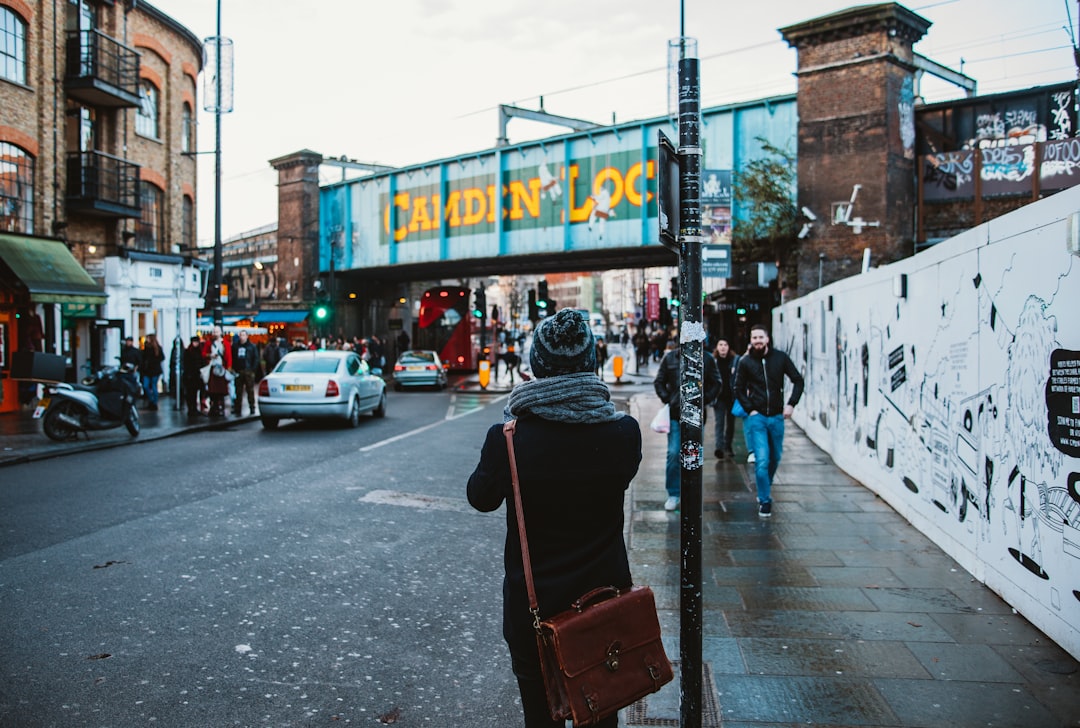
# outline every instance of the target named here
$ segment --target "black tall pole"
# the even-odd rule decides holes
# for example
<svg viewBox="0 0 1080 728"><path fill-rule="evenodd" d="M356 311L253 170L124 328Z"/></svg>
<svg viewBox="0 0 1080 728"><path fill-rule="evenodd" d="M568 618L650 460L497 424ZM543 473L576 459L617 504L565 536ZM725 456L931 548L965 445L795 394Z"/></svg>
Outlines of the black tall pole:
<svg viewBox="0 0 1080 728"><path fill-rule="evenodd" d="M701 165L699 67L698 58L686 58L686 37L681 37L679 68L679 153L681 160L680 193L679 268L680 312L679 319L681 403L680 425L681 495L681 610L680 633L681 697L681 728L700 728L702 723L703 669L702 656L702 474L703 452L702 420L703 408L703 341L701 277L701 248L700 171Z"/></svg>
<svg viewBox="0 0 1080 728"><path fill-rule="evenodd" d="M215 215L213 321L215 326L223 326L223 303L222 298L223 272L221 226L221 133L222 93L221 26L221 1L217 1L217 26L215 40L215 177Z"/></svg>

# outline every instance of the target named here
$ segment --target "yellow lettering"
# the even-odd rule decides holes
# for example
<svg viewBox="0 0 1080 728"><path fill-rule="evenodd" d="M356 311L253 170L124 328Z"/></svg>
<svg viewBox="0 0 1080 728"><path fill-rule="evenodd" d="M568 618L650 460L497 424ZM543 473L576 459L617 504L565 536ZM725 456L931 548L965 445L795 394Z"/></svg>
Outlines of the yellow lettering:
<svg viewBox="0 0 1080 728"><path fill-rule="evenodd" d="M421 230L427 231L432 229L433 225L428 210L428 198L423 196L418 196L413 199L411 218L408 227L409 232L417 232Z"/></svg>
<svg viewBox="0 0 1080 728"><path fill-rule="evenodd" d="M460 224L467 226L477 224L484 220L487 210L487 199L483 190L476 188L468 188L463 191L463 200L465 211Z"/></svg>
<svg viewBox="0 0 1080 728"><path fill-rule="evenodd" d="M461 226L461 193L458 189L450 192L444 208L444 217L447 221L450 228Z"/></svg>
<svg viewBox="0 0 1080 728"><path fill-rule="evenodd" d="M410 194L407 192L401 192L394 195L393 206L399 209L408 212L410 203ZM393 235L393 241L398 242L404 240L408 233L407 226L403 224L394 230ZM384 231L390 236L391 205L387 205L384 214Z"/></svg>
<svg viewBox="0 0 1080 728"><path fill-rule="evenodd" d="M608 180L612 182L614 188L611 193L610 200L610 207L613 211L622 199L624 192L624 184L621 172L616 167L606 167L599 172L594 179L592 187L594 194L597 194Z"/></svg>
<svg viewBox="0 0 1080 728"><path fill-rule="evenodd" d="M487 188L487 192L489 200L487 222L494 223L495 219L496 210L501 208L500 199L497 195L496 185L489 185ZM503 214L505 217L505 210L503 210Z"/></svg>
<svg viewBox="0 0 1080 728"><path fill-rule="evenodd" d="M533 178L528 181L528 191L523 180L514 180L510 182L509 191L511 197L509 215L509 219L514 220L522 219L524 215L522 203L533 218L538 218L540 213L540 178Z"/></svg>
<svg viewBox="0 0 1080 728"><path fill-rule="evenodd" d="M570 167L568 187L570 215L570 223L587 221L593 205L593 199L587 198L581 207L576 207L574 196L577 178L579 175L579 166L573 163Z"/></svg>
<svg viewBox="0 0 1080 728"><path fill-rule="evenodd" d="M642 167L641 163L636 163L629 168L625 177L625 194L628 202L633 205L640 207L642 206L642 196L641 192L637 190L635 186L642 172ZM654 175L654 160L648 160L646 167L646 179L652 179ZM646 186L645 193L645 201L650 202L653 198L653 193L648 191Z"/></svg>

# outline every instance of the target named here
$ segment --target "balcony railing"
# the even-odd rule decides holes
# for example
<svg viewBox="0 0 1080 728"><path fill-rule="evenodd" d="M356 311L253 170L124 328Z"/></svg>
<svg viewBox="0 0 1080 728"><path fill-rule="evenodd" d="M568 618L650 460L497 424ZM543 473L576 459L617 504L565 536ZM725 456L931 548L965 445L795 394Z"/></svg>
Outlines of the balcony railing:
<svg viewBox="0 0 1080 728"><path fill-rule="evenodd" d="M133 107L139 105L139 55L132 49L97 30L69 31L67 35L65 84L69 96L95 107Z"/></svg>
<svg viewBox="0 0 1080 728"><path fill-rule="evenodd" d="M132 162L97 151L70 153L67 158L67 176L66 197L68 211L106 217L140 217L141 213L139 191L140 167Z"/></svg>

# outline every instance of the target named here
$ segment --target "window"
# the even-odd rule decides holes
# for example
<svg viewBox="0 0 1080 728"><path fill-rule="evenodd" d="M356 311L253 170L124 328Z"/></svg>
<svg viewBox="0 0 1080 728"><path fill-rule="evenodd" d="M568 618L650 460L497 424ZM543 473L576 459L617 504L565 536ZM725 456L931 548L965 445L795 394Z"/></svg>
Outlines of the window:
<svg viewBox="0 0 1080 728"><path fill-rule="evenodd" d="M163 191L149 182L140 181L140 196L141 216L136 225L135 248L142 251L157 252L164 233L164 198Z"/></svg>
<svg viewBox="0 0 1080 728"><path fill-rule="evenodd" d="M0 77L25 85L27 81L27 58L26 25L22 18L7 7L0 7Z"/></svg>
<svg viewBox="0 0 1080 728"><path fill-rule="evenodd" d="M19 147L7 142L0 142L0 231L30 234L34 233L34 187L34 158Z"/></svg>
<svg viewBox="0 0 1080 728"><path fill-rule="evenodd" d="M143 79L140 91L140 103L136 111L136 131L139 135L156 139L159 139L159 91L153 82Z"/></svg>
<svg viewBox="0 0 1080 728"><path fill-rule="evenodd" d="M182 232L181 245L190 248L194 248L196 244L195 239L194 214L194 202L190 196L185 195L183 198L182 221Z"/></svg>
<svg viewBox="0 0 1080 728"><path fill-rule="evenodd" d="M194 130L191 106L185 102L183 106L181 125L181 137L180 144L182 153L189 153L193 151L193 134Z"/></svg>

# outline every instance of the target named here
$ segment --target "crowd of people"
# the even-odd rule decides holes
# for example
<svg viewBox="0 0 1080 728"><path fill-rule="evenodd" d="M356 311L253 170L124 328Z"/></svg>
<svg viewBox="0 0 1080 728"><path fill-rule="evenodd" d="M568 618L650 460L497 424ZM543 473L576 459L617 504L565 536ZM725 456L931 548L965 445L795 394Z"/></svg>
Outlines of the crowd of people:
<svg viewBox="0 0 1080 728"><path fill-rule="evenodd" d="M220 327L214 327L208 334L191 336L186 347L177 338L166 372L164 351L155 333L146 334L141 348L136 347L132 336L124 339L120 356L121 366L141 383L145 407L157 411L161 390L175 395L190 417L211 417L242 416L246 400L248 414L255 414L258 382L290 351L323 349L354 350L375 370L386 366L385 344L378 337L328 338L309 341L294 339L291 343L285 337L271 337L261 345L257 345L246 331L241 330L234 335L225 335ZM405 342L397 341L399 347L408 345L408 336L402 333Z"/></svg>

